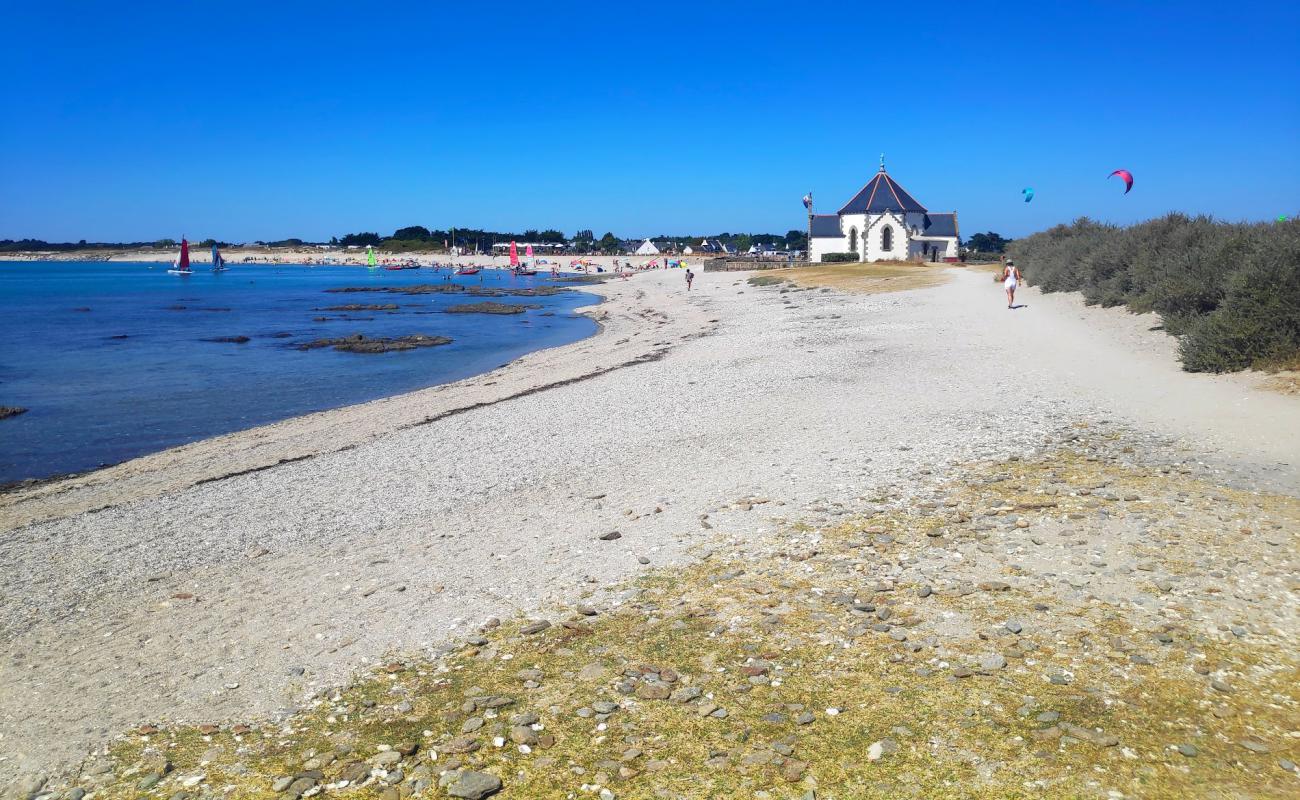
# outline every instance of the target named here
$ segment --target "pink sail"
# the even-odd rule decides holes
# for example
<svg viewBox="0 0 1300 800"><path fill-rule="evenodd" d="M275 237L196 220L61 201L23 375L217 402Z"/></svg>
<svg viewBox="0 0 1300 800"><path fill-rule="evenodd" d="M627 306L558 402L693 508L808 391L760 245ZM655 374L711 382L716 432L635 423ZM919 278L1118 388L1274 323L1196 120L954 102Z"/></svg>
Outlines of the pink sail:
<svg viewBox="0 0 1300 800"><path fill-rule="evenodd" d="M512 241L510 245L510 264L512 267L516 267L520 264L516 242Z"/></svg>
<svg viewBox="0 0 1300 800"><path fill-rule="evenodd" d="M531 259L534 255L533 246L530 244L526 246L526 256Z"/></svg>

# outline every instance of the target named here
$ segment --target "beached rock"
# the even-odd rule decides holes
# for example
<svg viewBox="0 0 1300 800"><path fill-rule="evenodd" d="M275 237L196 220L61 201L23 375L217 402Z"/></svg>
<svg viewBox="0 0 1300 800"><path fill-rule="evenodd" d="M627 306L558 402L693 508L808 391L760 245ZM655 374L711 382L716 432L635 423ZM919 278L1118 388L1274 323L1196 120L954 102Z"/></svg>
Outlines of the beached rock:
<svg viewBox="0 0 1300 800"><path fill-rule="evenodd" d="M537 305L525 304L509 304L487 301L478 303L453 305L445 309L445 313L459 314L470 313L477 313L503 315L520 314L531 308L541 308Z"/></svg>
<svg viewBox="0 0 1300 800"><path fill-rule="evenodd" d="M398 337L387 337L369 338L360 333L345 337L320 339L298 345L298 350L308 350L329 347L341 352L364 353L381 353L414 349L448 344L453 341L447 337L416 334Z"/></svg>
<svg viewBox="0 0 1300 800"><path fill-rule="evenodd" d="M0 406L0 419L4 419L25 413L29 410L24 407L8 406Z"/></svg>

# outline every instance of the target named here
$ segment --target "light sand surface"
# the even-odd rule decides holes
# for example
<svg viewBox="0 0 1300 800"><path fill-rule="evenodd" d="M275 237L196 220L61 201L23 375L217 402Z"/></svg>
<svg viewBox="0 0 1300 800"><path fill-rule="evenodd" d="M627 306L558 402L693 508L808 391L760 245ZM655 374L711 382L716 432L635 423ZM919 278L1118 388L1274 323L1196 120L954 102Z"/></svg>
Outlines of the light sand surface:
<svg viewBox="0 0 1300 800"><path fill-rule="evenodd" d="M1171 342L1144 318L1083 307L1075 297L1021 294L1026 307L1010 312L986 275L957 269L942 287L872 296L749 287L744 273L704 273L688 295L679 272L645 273L606 288L605 333L472 381L286 423L142 459L66 487L46 486L3 509L13 529L0 534L0 556L8 566L1 603L0 775L53 768L135 723L251 718L275 713L388 653L433 650L468 633L488 616L539 612L588 590L610 586L644 568L679 562L712 536L699 517L749 494L799 505L821 500L862 508L864 486L907 485L950 464L1029 451L1073 425L1115 422L1167 440L1237 483L1297 493L1300 399L1258 391L1249 379L1185 374L1171 357ZM234 473L285 458L300 460L195 485L195 477ZM756 518L754 535L773 525Z"/></svg>

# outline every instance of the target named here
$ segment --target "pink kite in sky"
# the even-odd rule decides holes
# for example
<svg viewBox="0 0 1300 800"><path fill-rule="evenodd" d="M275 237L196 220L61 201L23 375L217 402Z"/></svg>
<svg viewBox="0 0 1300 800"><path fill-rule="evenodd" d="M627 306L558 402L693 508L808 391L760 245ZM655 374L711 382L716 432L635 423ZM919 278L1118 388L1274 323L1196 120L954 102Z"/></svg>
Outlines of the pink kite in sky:
<svg viewBox="0 0 1300 800"><path fill-rule="evenodd" d="M1132 173L1125 169L1117 169L1111 173L1108 177L1119 176L1124 182L1126 187L1125 194L1127 194L1131 189L1134 181Z"/></svg>

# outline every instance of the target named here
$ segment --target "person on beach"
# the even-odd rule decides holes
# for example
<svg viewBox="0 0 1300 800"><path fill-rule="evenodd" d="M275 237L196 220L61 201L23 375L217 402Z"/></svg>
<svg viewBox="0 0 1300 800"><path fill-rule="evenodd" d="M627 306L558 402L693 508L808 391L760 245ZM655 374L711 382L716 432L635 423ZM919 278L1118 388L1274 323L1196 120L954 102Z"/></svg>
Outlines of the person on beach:
<svg viewBox="0 0 1300 800"><path fill-rule="evenodd" d="M1007 308L1013 309L1016 288L1021 280L1021 276L1013 261L1009 260L1004 264L1003 275L1003 284L1007 298Z"/></svg>
<svg viewBox="0 0 1300 800"><path fill-rule="evenodd" d="M685 274L685 278L688 290L691 290L694 278L694 273L688 268Z"/></svg>

